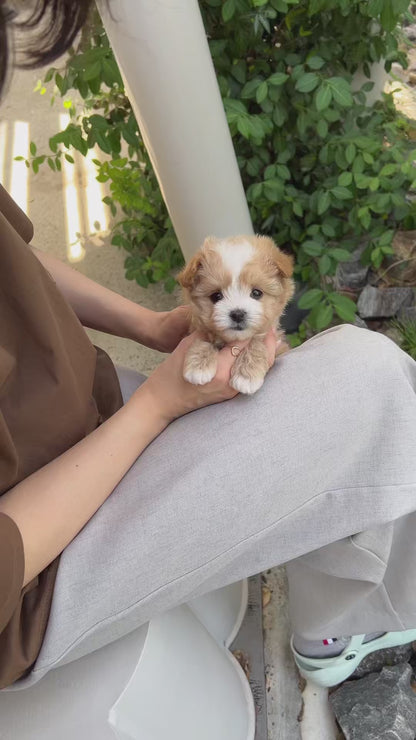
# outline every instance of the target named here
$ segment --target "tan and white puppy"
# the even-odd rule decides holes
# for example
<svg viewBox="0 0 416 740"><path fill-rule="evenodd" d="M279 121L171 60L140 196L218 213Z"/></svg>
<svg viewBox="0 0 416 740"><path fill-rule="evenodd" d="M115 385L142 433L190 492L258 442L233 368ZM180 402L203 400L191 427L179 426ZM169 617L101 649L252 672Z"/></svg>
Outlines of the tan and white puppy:
<svg viewBox="0 0 416 740"><path fill-rule="evenodd" d="M230 384L235 390L250 395L259 389L269 368L266 346L262 339L273 326L278 329L278 337L284 335L279 325L279 320L294 291L292 257L282 252L270 238L262 236L236 236L222 239L208 236L202 247L178 276L178 280L184 290L185 300L191 305L192 327L202 334L202 338L195 341L185 357L184 376L190 383L203 385L211 381L216 373L218 351L234 341L251 339L249 343L238 355L232 369ZM283 351L289 347L283 344Z"/></svg>

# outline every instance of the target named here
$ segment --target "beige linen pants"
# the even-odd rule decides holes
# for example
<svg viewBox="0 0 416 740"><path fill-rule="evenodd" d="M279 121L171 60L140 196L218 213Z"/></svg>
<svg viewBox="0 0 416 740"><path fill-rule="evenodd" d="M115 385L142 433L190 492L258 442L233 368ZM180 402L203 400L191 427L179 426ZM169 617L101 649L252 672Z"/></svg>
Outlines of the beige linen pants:
<svg viewBox="0 0 416 740"><path fill-rule="evenodd" d="M71 661L122 636L156 615L196 596L277 565L287 562L293 629L307 639L383 630L399 630L416 626L416 363L390 340L374 332L345 325L321 333L279 359L259 393L202 409L174 421L141 455L106 502L62 554L48 627L37 662L21 687L36 682L52 668ZM125 399L145 379L133 371L119 371Z"/></svg>

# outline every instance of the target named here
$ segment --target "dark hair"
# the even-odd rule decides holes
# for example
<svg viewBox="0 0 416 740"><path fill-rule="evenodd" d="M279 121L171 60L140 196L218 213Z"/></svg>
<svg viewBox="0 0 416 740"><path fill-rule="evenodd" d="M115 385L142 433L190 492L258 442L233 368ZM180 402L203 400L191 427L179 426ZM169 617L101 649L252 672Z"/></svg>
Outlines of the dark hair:
<svg viewBox="0 0 416 740"><path fill-rule="evenodd" d="M7 0L0 0L0 96L4 87L12 53L10 33L15 28L19 33L19 58L15 60L15 66L26 69L38 67L50 63L60 56L69 48L87 19L94 0L35 0L30 12L22 19L7 6ZM28 37L28 44L24 43Z"/></svg>

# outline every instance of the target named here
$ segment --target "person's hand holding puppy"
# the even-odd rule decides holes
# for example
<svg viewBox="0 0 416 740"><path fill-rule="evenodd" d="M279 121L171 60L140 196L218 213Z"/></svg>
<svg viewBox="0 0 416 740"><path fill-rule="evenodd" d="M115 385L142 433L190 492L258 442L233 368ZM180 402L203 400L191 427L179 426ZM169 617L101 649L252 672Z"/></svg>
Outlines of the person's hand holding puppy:
<svg viewBox="0 0 416 740"><path fill-rule="evenodd" d="M162 418L168 423L174 419L199 408L224 401L232 398L239 393L230 386L231 371L238 355L237 351L233 354L231 350L237 348L242 351L250 340L234 342L232 346L226 346L218 352L217 370L214 378L209 382L203 385L194 385L185 380L183 376L183 370L186 356L189 349L198 338L198 333L194 332L181 341L174 351L161 363L140 388L146 388L151 395ZM279 342L276 337L276 333L274 329L268 332L263 341L270 368L274 364L276 353L279 349Z"/></svg>

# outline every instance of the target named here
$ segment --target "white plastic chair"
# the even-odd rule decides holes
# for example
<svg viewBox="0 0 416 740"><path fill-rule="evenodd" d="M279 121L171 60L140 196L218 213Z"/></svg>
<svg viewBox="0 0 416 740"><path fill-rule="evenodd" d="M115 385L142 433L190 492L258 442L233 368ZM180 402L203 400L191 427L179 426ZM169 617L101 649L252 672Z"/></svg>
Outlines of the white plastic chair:
<svg viewBox="0 0 416 740"><path fill-rule="evenodd" d="M243 581L213 592L163 614L121 639L78 660L51 671L37 684L25 690L13 692L0 692L0 740L103 740L241 740L253 740L255 731L255 715L253 698L245 674L227 647L238 632L247 604L247 582Z"/></svg>

